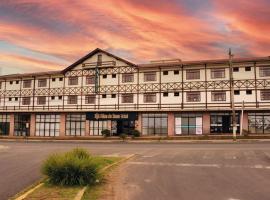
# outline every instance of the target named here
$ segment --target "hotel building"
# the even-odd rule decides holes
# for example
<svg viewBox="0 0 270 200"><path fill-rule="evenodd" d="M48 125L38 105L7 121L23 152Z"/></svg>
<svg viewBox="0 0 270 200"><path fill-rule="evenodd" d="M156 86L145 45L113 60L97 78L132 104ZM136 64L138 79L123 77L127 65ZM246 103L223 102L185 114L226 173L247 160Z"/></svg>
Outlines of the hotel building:
<svg viewBox="0 0 270 200"><path fill-rule="evenodd" d="M109 129L114 136L132 129L138 129L142 136L162 135L167 136L214 134L232 134L232 100L233 98L236 112L237 133L242 129L252 134L270 134L270 57L233 59L233 67L229 68L229 59L193 61L169 60L154 61L147 64L134 64L100 49L96 49L63 70L40 73L15 74L0 76L0 136L64 137L76 136L81 137L100 136L103 129Z"/></svg>

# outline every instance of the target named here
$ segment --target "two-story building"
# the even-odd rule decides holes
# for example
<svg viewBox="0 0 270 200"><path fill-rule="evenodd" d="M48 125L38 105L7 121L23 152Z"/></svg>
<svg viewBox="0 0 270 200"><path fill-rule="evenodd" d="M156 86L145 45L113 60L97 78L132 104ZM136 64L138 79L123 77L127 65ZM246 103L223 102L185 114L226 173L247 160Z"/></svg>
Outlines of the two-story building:
<svg viewBox="0 0 270 200"><path fill-rule="evenodd" d="M233 67L230 71L228 59L194 61L170 60L154 61L148 64L134 64L100 49L96 49L62 71L57 71L38 73L15 74L0 76L0 135L15 136L45 136L49 137L84 136L100 136L103 129L109 129L114 136L132 129L138 129L143 136L158 135L165 135L174 136L178 135L227 134L232 133L232 98L236 110L237 128L239 133L240 128L255 134L270 134L270 57L233 59Z"/></svg>

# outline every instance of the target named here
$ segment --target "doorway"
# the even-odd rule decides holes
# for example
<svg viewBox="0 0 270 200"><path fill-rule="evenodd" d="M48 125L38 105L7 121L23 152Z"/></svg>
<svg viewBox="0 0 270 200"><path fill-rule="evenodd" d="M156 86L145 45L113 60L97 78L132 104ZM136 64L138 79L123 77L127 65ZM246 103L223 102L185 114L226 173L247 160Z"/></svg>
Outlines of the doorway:
<svg viewBox="0 0 270 200"><path fill-rule="evenodd" d="M19 114L15 114L15 120L14 135L17 136L30 136L30 121L31 115L29 114L25 114L21 113Z"/></svg>

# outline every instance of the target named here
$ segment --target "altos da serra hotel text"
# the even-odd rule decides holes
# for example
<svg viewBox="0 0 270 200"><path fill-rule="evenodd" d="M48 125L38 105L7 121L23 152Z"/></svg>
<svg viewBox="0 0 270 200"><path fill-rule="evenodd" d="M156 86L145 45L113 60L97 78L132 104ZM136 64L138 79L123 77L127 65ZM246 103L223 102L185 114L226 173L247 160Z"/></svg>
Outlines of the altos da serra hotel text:
<svg viewBox="0 0 270 200"><path fill-rule="evenodd" d="M0 136L66 137L73 136L83 137L100 136L103 129L109 129L112 135L118 135L132 129L138 129L142 136L165 135L171 136L213 134L232 134L232 97L235 103L237 131L239 133L240 127L252 134L270 134L270 57L246 58L233 58L233 68L229 67L229 59L193 61L171 60L153 61L147 64L135 64L100 49L96 49L61 71L54 71L38 73L15 74L0 76L1 87L0 94Z"/></svg>

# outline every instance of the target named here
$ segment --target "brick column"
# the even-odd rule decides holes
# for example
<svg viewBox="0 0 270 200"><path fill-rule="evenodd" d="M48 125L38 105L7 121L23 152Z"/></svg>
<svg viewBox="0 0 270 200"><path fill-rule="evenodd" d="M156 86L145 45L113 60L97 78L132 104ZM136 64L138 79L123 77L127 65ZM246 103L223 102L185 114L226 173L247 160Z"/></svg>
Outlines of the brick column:
<svg viewBox="0 0 270 200"><path fill-rule="evenodd" d="M30 137L31 137L35 136L35 132L36 122L36 114L34 113L32 113L30 117Z"/></svg>
<svg viewBox="0 0 270 200"><path fill-rule="evenodd" d="M66 128L65 124L66 120L66 114L65 113L61 113L60 116L60 132L59 136L61 137L65 137Z"/></svg>
<svg viewBox="0 0 270 200"><path fill-rule="evenodd" d="M243 130L246 130L247 132L248 128L248 112L244 111L243 116L243 127L242 125Z"/></svg>
<svg viewBox="0 0 270 200"><path fill-rule="evenodd" d="M174 136L175 134L175 120L174 113L170 112L169 114L168 112L168 136Z"/></svg>
<svg viewBox="0 0 270 200"><path fill-rule="evenodd" d="M202 118L203 124L203 134L210 134L210 113L208 112L204 112L203 115L203 120Z"/></svg>
<svg viewBox="0 0 270 200"><path fill-rule="evenodd" d="M10 115L10 123L9 132L9 136L12 136L10 137L14 136L15 121L15 115L12 113L8 114Z"/></svg>
<svg viewBox="0 0 270 200"><path fill-rule="evenodd" d="M88 120L86 120L85 125L85 136L89 136L90 134L90 121Z"/></svg>

